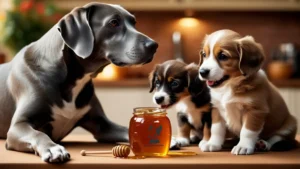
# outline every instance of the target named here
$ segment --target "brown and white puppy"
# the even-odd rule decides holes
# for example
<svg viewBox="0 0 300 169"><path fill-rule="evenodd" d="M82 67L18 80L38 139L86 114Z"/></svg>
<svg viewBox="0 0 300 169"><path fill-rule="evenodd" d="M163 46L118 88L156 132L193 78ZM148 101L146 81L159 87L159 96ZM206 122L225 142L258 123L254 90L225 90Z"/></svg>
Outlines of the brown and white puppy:
<svg viewBox="0 0 300 169"><path fill-rule="evenodd" d="M174 60L170 60L156 66L155 69L151 72L149 77L150 83L150 92L152 92L155 88L155 92L153 96L153 102L163 108L168 108L176 104L177 115L178 125L178 133L179 135L176 139L177 144L181 146L186 146L193 142L198 144L200 140L204 137L207 141L209 137L209 130L211 123L211 115L210 110L211 110L209 89L205 83L199 79L198 72L199 66L192 64L188 65L180 61ZM205 125L206 132L203 137L203 131ZM190 133L192 130L191 139L190 137Z"/></svg>
<svg viewBox="0 0 300 169"><path fill-rule="evenodd" d="M229 130L240 137L239 143L233 148L231 153L238 155L253 154L255 149L255 145L259 137L265 141L267 151L275 147L275 143L282 143L286 141L290 143L294 142L297 126L296 120L289 112L287 106L274 85L268 79L261 67L265 58L262 46L258 43L250 36L243 37L234 31L228 30L219 30L205 37L203 45L203 49L200 53L200 63L199 76L202 80L206 80L207 84L211 90L212 103L215 111L212 112L212 118L211 137L208 142L203 141L200 147L202 151L216 151L220 150L224 141L227 126Z"/></svg>

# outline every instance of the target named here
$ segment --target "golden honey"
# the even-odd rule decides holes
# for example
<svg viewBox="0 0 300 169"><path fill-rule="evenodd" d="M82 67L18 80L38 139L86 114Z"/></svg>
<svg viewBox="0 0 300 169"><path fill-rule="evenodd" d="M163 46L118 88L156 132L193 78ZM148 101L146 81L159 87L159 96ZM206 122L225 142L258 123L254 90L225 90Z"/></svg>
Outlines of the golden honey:
<svg viewBox="0 0 300 169"><path fill-rule="evenodd" d="M164 109L147 107L142 107L140 108L135 108L134 111L133 116L130 121L129 134L130 143L131 149L136 156L166 156L169 150L171 138L171 126L170 121L165 110Z"/></svg>

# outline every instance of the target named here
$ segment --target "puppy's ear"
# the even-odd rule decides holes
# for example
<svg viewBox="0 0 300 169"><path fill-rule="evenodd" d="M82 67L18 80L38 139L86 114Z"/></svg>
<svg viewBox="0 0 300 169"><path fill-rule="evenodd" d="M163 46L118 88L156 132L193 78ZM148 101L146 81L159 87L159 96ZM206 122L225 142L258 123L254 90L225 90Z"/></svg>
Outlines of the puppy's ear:
<svg viewBox="0 0 300 169"><path fill-rule="evenodd" d="M240 60L239 63L239 68L241 72L244 76L249 76L258 71L262 66L263 62L265 58L262 46L261 45L261 44L255 42L254 38L251 36L246 36L242 38L237 40L238 44L238 48Z"/></svg>
<svg viewBox="0 0 300 169"><path fill-rule="evenodd" d="M199 78L198 72L199 70L199 66L194 63L192 63L188 65L184 68L188 71L187 72L188 89L188 90L191 95L195 95L200 94L203 88L203 82Z"/></svg>
<svg viewBox="0 0 300 169"><path fill-rule="evenodd" d="M152 93L155 87L155 86L154 82L155 84L156 73L159 66L159 64L158 64L156 65L155 65L154 69L150 72L149 77L150 89L149 93Z"/></svg>
<svg viewBox="0 0 300 169"><path fill-rule="evenodd" d="M91 55L92 52L94 47L94 38L92 30L89 24L88 16L89 8L76 8L73 10L58 22L58 28L65 43L65 44L75 52L75 54L84 59Z"/></svg>

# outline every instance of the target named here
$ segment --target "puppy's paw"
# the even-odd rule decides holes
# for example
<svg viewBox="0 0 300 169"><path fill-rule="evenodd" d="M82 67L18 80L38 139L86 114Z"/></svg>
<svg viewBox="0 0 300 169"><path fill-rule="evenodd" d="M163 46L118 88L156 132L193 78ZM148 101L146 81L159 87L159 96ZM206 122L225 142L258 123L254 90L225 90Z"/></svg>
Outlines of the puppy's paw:
<svg viewBox="0 0 300 169"><path fill-rule="evenodd" d="M207 144L208 141L204 140L201 140L198 145L198 146L202 151L202 148L200 147L202 147L206 144Z"/></svg>
<svg viewBox="0 0 300 169"><path fill-rule="evenodd" d="M269 151L271 149L271 145L266 141L261 139L262 140L258 140L256 143L255 147L255 151L261 151L261 152L265 151Z"/></svg>
<svg viewBox="0 0 300 169"><path fill-rule="evenodd" d="M182 137L178 137L177 139L176 137L176 142L182 147L189 146L190 144L190 140L187 138Z"/></svg>
<svg viewBox="0 0 300 169"><path fill-rule="evenodd" d="M249 155L254 153L254 147L248 145L244 145L240 143L238 145L234 146L234 147L231 152L232 154L237 155Z"/></svg>
<svg viewBox="0 0 300 169"><path fill-rule="evenodd" d="M178 142L177 142L175 137L172 137L170 145L170 148L168 149L173 150L179 150L180 148L180 146Z"/></svg>
<svg viewBox="0 0 300 169"><path fill-rule="evenodd" d="M208 142L204 140L202 140L199 144L199 146L201 150L201 151L206 152L213 152L220 151L222 148L222 146L218 144L213 143L209 141Z"/></svg>
<svg viewBox="0 0 300 169"><path fill-rule="evenodd" d="M63 146L56 144L44 150L42 154L40 154L41 157L43 161L51 163L60 163L65 162L69 160L70 160L70 155Z"/></svg>

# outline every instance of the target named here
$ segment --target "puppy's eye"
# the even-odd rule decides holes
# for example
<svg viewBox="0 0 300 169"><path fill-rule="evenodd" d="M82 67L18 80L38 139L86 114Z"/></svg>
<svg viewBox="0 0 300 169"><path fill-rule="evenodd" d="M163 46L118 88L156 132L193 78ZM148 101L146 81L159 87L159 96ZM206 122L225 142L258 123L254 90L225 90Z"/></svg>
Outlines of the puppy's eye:
<svg viewBox="0 0 300 169"><path fill-rule="evenodd" d="M205 58L206 57L206 53L203 51L201 51L202 58L203 56Z"/></svg>
<svg viewBox="0 0 300 169"><path fill-rule="evenodd" d="M109 24L112 28L119 27L120 26L120 22L116 19L112 19L109 23Z"/></svg>
<svg viewBox="0 0 300 169"><path fill-rule="evenodd" d="M172 81L171 83L171 87L174 88L178 87L179 86L179 82L175 81Z"/></svg>
<svg viewBox="0 0 300 169"><path fill-rule="evenodd" d="M218 54L218 60L223 61L227 60L228 58L226 55L221 52Z"/></svg>
<svg viewBox="0 0 300 169"><path fill-rule="evenodd" d="M160 86L160 81L158 80L155 81L155 86L158 87Z"/></svg>

